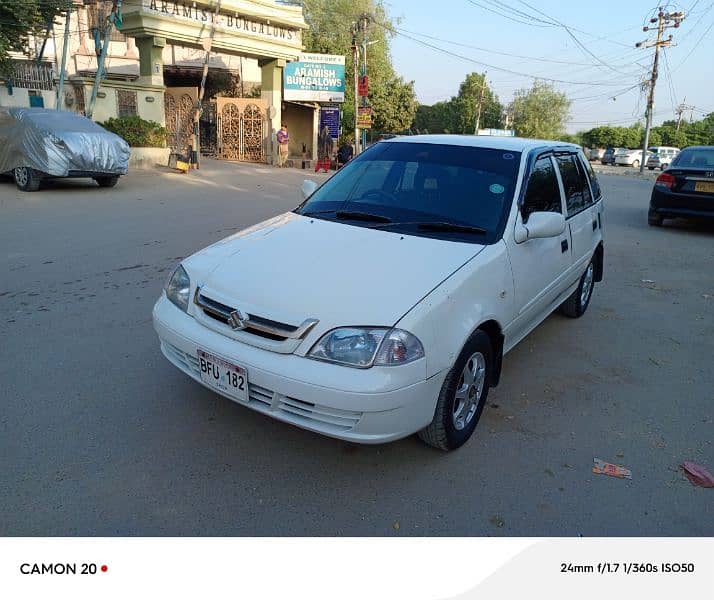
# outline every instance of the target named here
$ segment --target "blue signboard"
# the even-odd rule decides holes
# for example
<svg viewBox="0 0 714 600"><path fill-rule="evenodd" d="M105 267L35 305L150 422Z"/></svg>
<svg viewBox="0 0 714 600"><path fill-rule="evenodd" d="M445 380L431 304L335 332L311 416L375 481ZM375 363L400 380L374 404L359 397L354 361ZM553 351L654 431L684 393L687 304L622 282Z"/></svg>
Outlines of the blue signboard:
<svg viewBox="0 0 714 600"><path fill-rule="evenodd" d="M312 54L302 54L299 61L288 62L284 68L283 87L283 96L285 101L340 102L344 102L345 86L345 57L336 55Z"/></svg>
<svg viewBox="0 0 714 600"><path fill-rule="evenodd" d="M330 135L333 140L337 140L339 137L340 123L340 111L339 107L321 107L320 112L320 120L319 131L321 132L325 125L329 128Z"/></svg>

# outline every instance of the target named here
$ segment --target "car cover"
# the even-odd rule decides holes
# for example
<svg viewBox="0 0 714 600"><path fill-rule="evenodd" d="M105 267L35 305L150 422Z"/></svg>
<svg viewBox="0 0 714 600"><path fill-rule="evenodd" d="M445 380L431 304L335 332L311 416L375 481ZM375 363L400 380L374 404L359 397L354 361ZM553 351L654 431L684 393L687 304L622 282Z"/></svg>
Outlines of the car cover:
<svg viewBox="0 0 714 600"><path fill-rule="evenodd" d="M9 172L18 167L29 167L45 174L60 177L68 176L73 172L95 174L123 174L127 173L130 149L125 140L103 128L88 118L66 111L38 108L0 108L0 173Z"/></svg>

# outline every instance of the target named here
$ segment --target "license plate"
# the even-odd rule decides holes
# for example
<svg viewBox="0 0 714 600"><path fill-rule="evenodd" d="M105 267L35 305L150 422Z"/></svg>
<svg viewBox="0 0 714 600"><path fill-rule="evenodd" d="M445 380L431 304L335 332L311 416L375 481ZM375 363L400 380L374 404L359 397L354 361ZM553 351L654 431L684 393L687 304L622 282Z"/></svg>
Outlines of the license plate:
<svg viewBox="0 0 714 600"><path fill-rule="evenodd" d="M697 192L714 193L714 182L695 182L695 191Z"/></svg>
<svg viewBox="0 0 714 600"><path fill-rule="evenodd" d="M230 363L221 358L199 349L197 352L201 379L203 383L236 400L243 402L248 402L248 382L246 369L238 365Z"/></svg>

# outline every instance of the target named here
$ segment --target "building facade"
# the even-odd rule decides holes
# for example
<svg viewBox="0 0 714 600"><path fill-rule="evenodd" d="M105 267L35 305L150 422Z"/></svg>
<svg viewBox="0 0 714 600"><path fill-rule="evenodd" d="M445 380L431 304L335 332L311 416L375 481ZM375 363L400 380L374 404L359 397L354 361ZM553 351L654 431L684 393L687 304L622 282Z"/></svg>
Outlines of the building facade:
<svg viewBox="0 0 714 600"><path fill-rule="evenodd" d="M112 117L136 116L165 125L169 131L169 144L180 154L194 141L194 124L204 63L210 47L205 99L201 112L201 151L230 159L273 163L277 152L275 135L282 122L287 122L291 135L290 157L313 158L316 150L319 104L283 102L282 94L283 69L288 61L296 60L303 50L302 35L306 27L301 6L294 3L269 0L123 0L121 29L114 29L108 42L105 67L91 118L100 122ZM77 2L68 22L61 17L46 40L36 40L37 56L32 60L17 55L15 76L0 88L0 106L43 106L85 113L91 98L102 44L101 34L113 3L106 0L85 0ZM64 88L58 98L58 83L62 62L66 26L68 30ZM40 58L38 49L44 44L44 52Z"/></svg>

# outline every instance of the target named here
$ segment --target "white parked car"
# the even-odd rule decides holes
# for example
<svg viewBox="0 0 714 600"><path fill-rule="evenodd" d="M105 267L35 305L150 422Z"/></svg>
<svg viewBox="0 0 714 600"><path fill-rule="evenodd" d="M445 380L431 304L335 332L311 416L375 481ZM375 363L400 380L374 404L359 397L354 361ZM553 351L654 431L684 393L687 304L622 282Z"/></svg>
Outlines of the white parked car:
<svg viewBox="0 0 714 600"><path fill-rule="evenodd" d="M654 153L648 157L646 165L649 170L653 170L657 168L664 170L670 165L672 161L679 153L681 149L674 147L666 147L653 147L648 149Z"/></svg>
<svg viewBox="0 0 714 600"><path fill-rule="evenodd" d="M615 165L624 166L631 166L635 168L639 168L641 163L643 152L641 148L636 150L626 149L621 149L615 152L614 159ZM649 149L647 155L647 159L653 154Z"/></svg>
<svg viewBox="0 0 714 600"><path fill-rule="evenodd" d="M489 389L500 381L502 357L559 306L566 316L579 317L587 310L594 284L603 275L602 196L598 182L580 148L571 144L503 137L427 135L401 137L378 143L350 162L320 187L307 180L303 186L304 201L298 208L228 237L183 260L174 271L153 310L153 320L165 357L183 372L218 393L272 417L330 436L360 443L388 442L418 432L423 441L445 450L459 447L470 437L482 413Z"/></svg>

